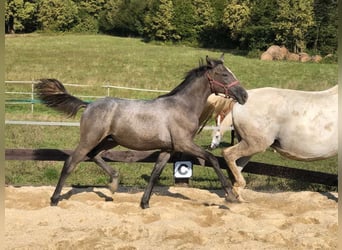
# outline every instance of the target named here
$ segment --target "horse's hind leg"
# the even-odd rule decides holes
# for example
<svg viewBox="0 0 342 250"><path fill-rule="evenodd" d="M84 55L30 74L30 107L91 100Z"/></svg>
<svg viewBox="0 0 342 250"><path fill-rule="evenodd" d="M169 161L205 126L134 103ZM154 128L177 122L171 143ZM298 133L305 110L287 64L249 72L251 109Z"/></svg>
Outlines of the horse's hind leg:
<svg viewBox="0 0 342 250"><path fill-rule="evenodd" d="M164 152L164 151L160 153L152 171L150 179L148 184L147 187L146 187L140 203L141 208L146 209L144 208L149 208L149 202L152 190L154 185L156 181L159 177L166 164L170 158L171 157L171 153L169 152Z"/></svg>
<svg viewBox="0 0 342 250"><path fill-rule="evenodd" d="M55 206L58 204L61 192L66 179L76 166L79 163L84 160L88 151L86 149L82 148L81 150L80 145L67 159L64 163L58 183L52 196L50 199L51 201L51 206Z"/></svg>
<svg viewBox="0 0 342 250"><path fill-rule="evenodd" d="M92 151L87 154L90 158L108 174L110 178L109 181L108 187L112 193L115 193L118 188L119 182L119 173L118 171L114 169L103 160L101 156L102 152L103 152L114 147L118 145L110 136L108 136L99 143Z"/></svg>
<svg viewBox="0 0 342 250"><path fill-rule="evenodd" d="M104 161L100 155L100 153L93 158L93 161L105 171L110 177L108 185L109 190L113 193L114 193L117 191L119 184L119 172L115 170Z"/></svg>

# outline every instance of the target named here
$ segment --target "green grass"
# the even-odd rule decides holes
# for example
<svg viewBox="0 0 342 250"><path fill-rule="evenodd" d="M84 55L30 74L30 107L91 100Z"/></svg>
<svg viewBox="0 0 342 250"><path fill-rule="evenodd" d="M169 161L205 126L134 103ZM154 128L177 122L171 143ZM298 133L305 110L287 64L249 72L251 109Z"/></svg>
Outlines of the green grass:
<svg viewBox="0 0 342 250"><path fill-rule="evenodd" d="M100 35L47 35L34 34L22 36L6 36L5 43L6 80L33 80L41 78L56 78L64 83L85 84L87 88L66 87L71 94L106 96L106 90L102 86L106 84L140 88L170 90L181 82L185 73L198 65L199 60L207 55L218 58L222 51L208 50L188 47L148 44L134 38L122 38ZM312 90L321 90L337 84L337 64L325 64L285 62L265 62L236 55L225 51L225 65L231 69L247 89L268 86ZM71 149L76 146L79 136L78 127L54 127L6 125L5 148L48 148ZM8 161L6 165L6 183L18 185L56 185L62 162ZM79 121L79 115L73 119L68 119L62 115L39 104L35 104L33 114L30 105L12 105L6 105L5 116L7 120L74 121ZM337 190L334 188L278 178L244 174L249 187L256 189L289 190L307 189L312 190ZM308 163L288 160L269 150L264 153L255 155L251 160L337 174L337 157L327 160ZM123 185L144 187L154 164L127 164L111 163L112 166L118 168L121 174L121 181ZM82 163L68 179L68 184L90 184L99 185L106 184L108 177L93 163ZM211 168L196 166L191 183L194 187L207 188L221 188L216 175ZM126 98L150 99L156 97L159 93L154 93L112 89L109 95ZM159 181L159 185L173 185L172 167L169 163ZM211 132L205 131L196 137L196 142L202 146L210 145ZM6 84L6 91L31 91L31 85ZM6 99L29 98L29 96L12 96L6 94ZM213 150L215 155L220 155L221 149ZM230 141L228 135L224 141Z"/></svg>

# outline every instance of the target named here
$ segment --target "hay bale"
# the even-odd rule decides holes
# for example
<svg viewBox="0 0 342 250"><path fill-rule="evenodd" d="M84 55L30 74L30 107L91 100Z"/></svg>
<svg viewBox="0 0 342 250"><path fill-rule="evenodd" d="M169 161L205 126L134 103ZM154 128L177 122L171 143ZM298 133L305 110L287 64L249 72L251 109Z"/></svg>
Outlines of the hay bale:
<svg viewBox="0 0 342 250"><path fill-rule="evenodd" d="M272 56L273 60L282 60L282 55L281 48L277 45L273 45L269 47L266 51L267 52Z"/></svg>
<svg viewBox="0 0 342 250"><path fill-rule="evenodd" d="M323 58L319 55L313 55L315 56L311 56L313 57L311 58L313 62L319 63L322 59Z"/></svg>
<svg viewBox="0 0 342 250"><path fill-rule="evenodd" d="M285 46L281 46L280 49L281 59L279 60L283 60L287 58L289 52L287 48Z"/></svg>
<svg viewBox="0 0 342 250"><path fill-rule="evenodd" d="M300 52L299 57L300 62L306 62L311 61L311 57L306 53L301 53Z"/></svg>
<svg viewBox="0 0 342 250"><path fill-rule="evenodd" d="M263 52L260 58L261 60L266 61L272 61L273 59L272 55L271 54L267 52Z"/></svg>
<svg viewBox="0 0 342 250"><path fill-rule="evenodd" d="M289 61L299 61L299 55L294 53L288 53L287 57L285 58Z"/></svg>

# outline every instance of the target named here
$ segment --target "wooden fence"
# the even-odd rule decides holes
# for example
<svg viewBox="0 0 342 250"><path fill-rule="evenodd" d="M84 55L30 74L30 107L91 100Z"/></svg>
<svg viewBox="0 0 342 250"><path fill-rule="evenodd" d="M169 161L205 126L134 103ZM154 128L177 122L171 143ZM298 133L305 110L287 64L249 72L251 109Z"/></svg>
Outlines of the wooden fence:
<svg viewBox="0 0 342 250"><path fill-rule="evenodd" d="M257 162L250 162L243 168L243 172L291 179L299 180L303 182L306 182L322 184L330 186L338 186L338 179L337 175L314 171L305 170L282 166L268 164ZM51 161L65 161L66 159L73 150L43 149L6 149L5 154L5 160L19 160L21 161L26 160ZM105 161L130 163L139 162L151 163L156 161L158 155L158 151L119 151L111 150L104 153L102 156ZM181 154L175 154L168 162L173 162L183 160L189 160L194 164L208 167L212 167L209 162L205 162L201 159L192 157L192 156ZM222 169L227 169L226 163L223 157L216 157Z"/></svg>
<svg viewBox="0 0 342 250"><path fill-rule="evenodd" d="M250 162L244 167L243 172L298 180L305 182L315 183L333 186L338 186L338 180L337 175L282 166L268 164L257 162ZM5 160L19 160L60 161L64 161L72 151L70 150L44 149L6 149L5 156ZM112 150L107 152L102 156L106 161L131 163L136 162L155 162L158 155L158 151L116 151ZM4 92L7 94L19 94L28 95L32 98L26 102L32 105L32 112L35 101L34 96L34 87L35 81L5 81L6 84L31 84L31 91L27 92ZM177 154L172 157L168 162L173 162L181 160L190 160L193 164L211 167L210 163L204 161L190 156ZM21 125L25 124L36 125L44 125L77 126L80 124L72 123L74 124L66 123L43 122L11 121L6 121L6 124L17 124ZM106 95L109 96L111 88L123 88L136 91L169 92L165 90L155 90L132 88L117 86L104 85L103 88L106 88ZM227 165L223 157L217 157L217 158L222 169L227 169ZM80 87L85 87L88 85L65 84L64 85ZM9 103L15 103L14 100L9 100ZM20 99L20 103L24 102Z"/></svg>

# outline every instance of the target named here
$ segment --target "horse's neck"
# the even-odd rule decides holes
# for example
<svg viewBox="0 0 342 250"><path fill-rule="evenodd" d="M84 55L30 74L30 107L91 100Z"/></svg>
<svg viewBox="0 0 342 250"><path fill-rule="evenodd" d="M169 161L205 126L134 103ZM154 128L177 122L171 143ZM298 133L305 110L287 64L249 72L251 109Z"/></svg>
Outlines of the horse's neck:
<svg viewBox="0 0 342 250"><path fill-rule="evenodd" d="M181 91L175 94L175 98L180 98L188 100L187 102L183 102L185 106L187 106L193 113L198 114L199 117L201 114L206 103L207 99L211 93L210 88L208 81L205 77L198 77L191 82L187 84L187 86Z"/></svg>

